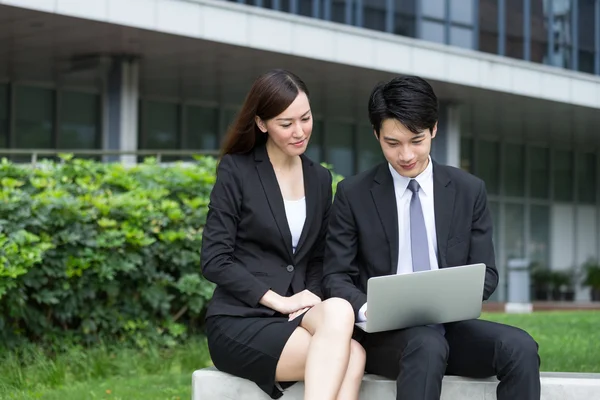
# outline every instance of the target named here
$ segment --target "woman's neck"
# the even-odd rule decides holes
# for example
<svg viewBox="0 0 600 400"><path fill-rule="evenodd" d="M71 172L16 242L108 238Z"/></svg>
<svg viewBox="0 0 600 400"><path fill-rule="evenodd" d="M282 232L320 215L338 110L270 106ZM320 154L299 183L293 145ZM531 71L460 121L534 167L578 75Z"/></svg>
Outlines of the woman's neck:
<svg viewBox="0 0 600 400"><path fill-rule="evenodd" d="M295 166L300 160L300 157L296 156L290 156L281 151L269 138L266 143L266 150L272 165L277 170L288 170Z"/></svg>

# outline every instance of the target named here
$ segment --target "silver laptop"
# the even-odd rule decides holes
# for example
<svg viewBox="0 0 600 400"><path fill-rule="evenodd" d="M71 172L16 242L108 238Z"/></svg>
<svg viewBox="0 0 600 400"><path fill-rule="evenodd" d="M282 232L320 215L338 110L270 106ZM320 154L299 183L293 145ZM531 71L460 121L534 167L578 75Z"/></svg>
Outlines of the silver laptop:
<svg viewBox="0 0 600 400"><path fill-rule="evenodd" d="M404 328L457 321L477 318L481 315L486 265L481 263L405 274L375 277L368 280L367 295L367 321L356 323L359 328L370 333L400 329Z"/></svg>

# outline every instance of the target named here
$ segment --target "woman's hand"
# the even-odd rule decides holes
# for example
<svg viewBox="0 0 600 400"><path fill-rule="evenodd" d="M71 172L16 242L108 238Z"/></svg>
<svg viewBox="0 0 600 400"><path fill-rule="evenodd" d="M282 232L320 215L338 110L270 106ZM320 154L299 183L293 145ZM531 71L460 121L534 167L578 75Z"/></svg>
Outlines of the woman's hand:
<svg viewBox="0 0 600 400"><path fill-rule="evenodd" d="M315 305L321 303L321 299L317 296L308 290L305 290L295 295L291 298L298 297L301 304L307 304L307 306L300 309L289 314L289 322L307 311Z"/></svg>
<svg viewBox="0 0 600 400"><path fill-rule="evenodd" d="M288 298L292 303L292 309L287 313L290 314L303 309L312 307L317 304L321 303L321 299L317 296L308 290L306 289Z"/></svg>
<svg viewBox="0 0 600 400"><path fill-rule="evenodd" d="M286 315L292 314L303 309L307 309L321 302L320 298L308 290L304 290L290 297L283 297L274 292L269 290L260 301L260 303L274 310Z"/></svg>
<svg viewBox="0 0 600 400"><path fill-rule="evenodd" d="M312 307L306 307L290 314L289 317L288 321L291 321L297 317L301 315L310 309Z"/></svg>

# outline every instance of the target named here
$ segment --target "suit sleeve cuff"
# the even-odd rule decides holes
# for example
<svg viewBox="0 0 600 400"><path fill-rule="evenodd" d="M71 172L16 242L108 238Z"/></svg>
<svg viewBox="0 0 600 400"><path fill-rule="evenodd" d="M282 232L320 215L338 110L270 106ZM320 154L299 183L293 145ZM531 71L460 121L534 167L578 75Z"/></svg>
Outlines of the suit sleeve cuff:
<svg viewBox="0 0 600 400"><path fill-rule="evenodd" d="M367 303L366 303L359 309L358 314L358 321L356 322L362 322L366 321L366 316L365 314L367 310Z"/></svg>

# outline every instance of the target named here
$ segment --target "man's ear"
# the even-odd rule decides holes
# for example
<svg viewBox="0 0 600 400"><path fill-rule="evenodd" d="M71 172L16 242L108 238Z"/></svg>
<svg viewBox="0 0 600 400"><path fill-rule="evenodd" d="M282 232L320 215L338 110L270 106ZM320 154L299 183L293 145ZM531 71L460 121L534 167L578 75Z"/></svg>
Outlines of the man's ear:
<svg viewBox="0 0 600 400"><path fill-rule="evenodd" d="M268 132L267 131L267 129L266 125L260 117L256 116L255 117L255 121L260 130L264 133Z"/></svg>
<svg viewBox="0 0 600 400"><path fill-rule="evenodd" d="M373 128L373 133L377 141L379 141L379 136L376 130L374 129Z"/></svg>
<svg viewBox="0 0 600 400"><path fill-rule="evenodd" d="M435 138L435 137L437 133L437 128L438 124L436 121L436 123L431 131L432 139Z"/></svg>

